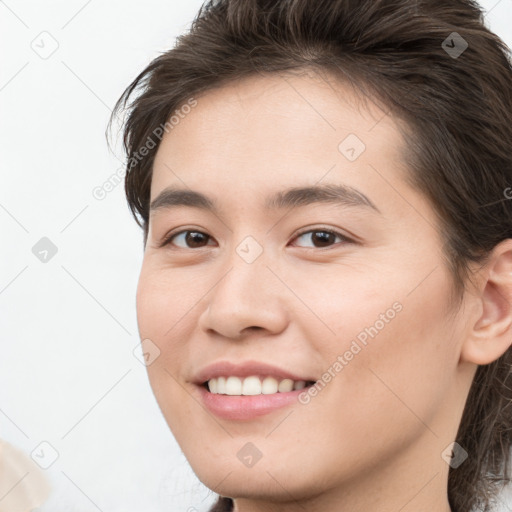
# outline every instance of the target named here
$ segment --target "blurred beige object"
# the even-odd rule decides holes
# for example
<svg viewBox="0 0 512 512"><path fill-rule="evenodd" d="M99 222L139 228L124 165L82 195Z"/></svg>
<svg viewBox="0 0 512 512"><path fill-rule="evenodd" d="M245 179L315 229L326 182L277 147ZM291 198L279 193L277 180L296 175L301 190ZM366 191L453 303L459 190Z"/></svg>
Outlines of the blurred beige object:
<svg viewBox="0 0 512 512"><path fill-rule="evenodd" d="M0 439L0 512L29 512L40 506L48 497L51 490L50 486L43 472L31 458L24 453L7 442Z"/></svg>

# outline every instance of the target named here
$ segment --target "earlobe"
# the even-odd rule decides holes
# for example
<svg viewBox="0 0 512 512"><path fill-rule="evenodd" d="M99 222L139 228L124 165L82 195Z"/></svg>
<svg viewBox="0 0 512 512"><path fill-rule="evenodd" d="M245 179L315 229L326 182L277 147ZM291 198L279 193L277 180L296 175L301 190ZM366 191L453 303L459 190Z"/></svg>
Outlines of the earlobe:
<svg viewBox="0 0 512 512"><path fill-rule="evenodd" d="M481 272L479 289L480 293L478 299L481 303L480 309L481 313L479 317L470 319L474 324L470 330L461 350L461 361L469 362L479 365L487 365L501 357L512 345L512 238L503 241L495 247L489 260Z"/></svg>

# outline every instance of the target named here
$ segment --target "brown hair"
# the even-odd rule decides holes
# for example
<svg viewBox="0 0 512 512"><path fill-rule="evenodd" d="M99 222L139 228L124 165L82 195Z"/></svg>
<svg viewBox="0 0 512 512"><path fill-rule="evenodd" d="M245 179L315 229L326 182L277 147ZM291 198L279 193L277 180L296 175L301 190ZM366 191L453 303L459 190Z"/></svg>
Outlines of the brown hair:
<svg viewBox="0 0 512 512"><path fill-rule="evenodd" d="M407 144L404 159L410 170L407 179L430 200L442 227L443 252L460 300L471 276L470 263L485 264L490 251L501 241L512 237L512 199L512 152L512 67L509 47L484 25L483 9L473 0L210 0L201 7L188 32L178 38L175 47L157 57L136 77L116 103L111 121L137 91L141 93L129 104L129 114L124 127L123 141L127 156L125 188L130 211L144 231L144 246L147 240L152 167L163 125L193 96L255 73L299 72L308 69L330 73L352 85L365 100L369 99L405 122L404 138ZM453 512L467 512L477 506L488 512L502 485L510 481L509 467L512 423L512 348L492 364L478 367L466 403L456 440L468 453L468 458L459 468L449 468L448 497ZM229 510L230 501L220 497L216 510ZM146 145L145 158L139 156Z"/></svg>

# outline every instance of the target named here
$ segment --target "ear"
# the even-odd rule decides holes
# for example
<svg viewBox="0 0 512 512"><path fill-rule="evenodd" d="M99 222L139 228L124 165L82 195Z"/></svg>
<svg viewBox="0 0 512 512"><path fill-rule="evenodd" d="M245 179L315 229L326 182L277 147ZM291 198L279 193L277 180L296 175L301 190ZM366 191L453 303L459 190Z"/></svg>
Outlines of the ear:
<svg viewBox="0 0 512 512"><path fill-rule="evenodd" d="M480 272L477 298L479 315L476 319L470 318L474 324L469 328L467 338L464 342L461 351L461 360L479 365L487 365L496 360L506 352L512 344L512 239L506 239L500 243L493 249L489 261Z"/></svg>

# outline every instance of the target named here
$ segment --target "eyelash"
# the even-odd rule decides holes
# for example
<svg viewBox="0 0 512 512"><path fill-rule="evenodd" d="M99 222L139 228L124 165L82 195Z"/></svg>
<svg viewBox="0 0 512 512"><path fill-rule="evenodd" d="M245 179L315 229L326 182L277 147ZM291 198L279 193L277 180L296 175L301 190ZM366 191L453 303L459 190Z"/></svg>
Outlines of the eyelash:
<svg viewBox="0 0 512 512"><path fill-rule="evenodd" d="M330 234L340 238L343 243L356 243L351 239L337 231L331 229L325 228L314 228L312 229L308 229L300 232L295 235L294 239L299 238L305 234L318 232ZM164 239L159 246L159 248L166 246L171 245L171 241L177 236L184 233L199 233L208 237L210 236L198 230L190 229L186 230L182 230L176 233L172 233L165 238ZM332 246L324 248L312 247L305 247L304 249L328 250ZM176 247L179 249L185 249L196 250L198 249L190 248Z"/></svg>

